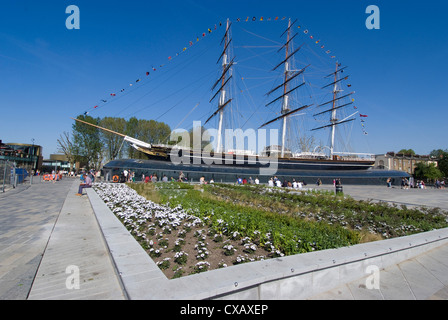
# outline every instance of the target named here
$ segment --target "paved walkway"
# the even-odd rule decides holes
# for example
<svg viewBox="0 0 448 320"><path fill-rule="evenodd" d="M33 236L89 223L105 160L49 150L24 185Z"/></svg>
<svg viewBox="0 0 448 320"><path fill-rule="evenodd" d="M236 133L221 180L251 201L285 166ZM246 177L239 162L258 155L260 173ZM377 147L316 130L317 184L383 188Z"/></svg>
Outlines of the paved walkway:
<svg viewBox="0 0 448 320"><path fill-rule="evenodd" d="M311 300L448 300L448 245L441 246L415 258L407 260L393 266L379 271L377 281L379 287L375 288L371 285L375 282L373 274L318 295L311 298Z"/></svg>
<svg viewBox="0 0 448 320"><path fill-rule="evenodd" d="M75 196L79 180L67 178L57 182L42 182L37 178L32 185L25 184L2 194L0 200L0 299L125 299L124 295L97 222L87 196L79 197ZM79 290L77 288L79 278Z"/></svg>
<svg viewBox="0 0 448 320"><path fill-rule="evenodd" d="M32 185L26 184L0 194L0 299L5 300L46 299L126 299L112 261L109 255L109 250L99 227L87 196L79 197L75 196L79 181L67 178L55 183L41 182L38 178ZM403 262L380 272L380 289L367 289L367 278L352 282L334 290L318 295L313 299L448 299L448 246L442 246L423 255ZM344 186L344 193L359 199L371 199L397 202L409 205L439 206L448 211L448 190L402 190L398 188L388 189L382 186ZM333 186L321 186L321 189L333 190Z"/></svg>
<svg viewBox="0 0 448 320"><path fill-rule="evenodd" d="M343 193L349 195L355 199L364 200L385 201L393 203L402 204L410 207L415 206L419 207L422 206L426 206L430 208L434 207L438 207L444 210L448 210L448 189L434 189L436 188L418 189L414 188L410 189L402 189L396 186L389 188L386 186L379 186L375 185L371 186L343 185ZM323 189L324 190L335 191L334 185L324 185L317 187L311 185L310 187L319 190Z"/></svg>

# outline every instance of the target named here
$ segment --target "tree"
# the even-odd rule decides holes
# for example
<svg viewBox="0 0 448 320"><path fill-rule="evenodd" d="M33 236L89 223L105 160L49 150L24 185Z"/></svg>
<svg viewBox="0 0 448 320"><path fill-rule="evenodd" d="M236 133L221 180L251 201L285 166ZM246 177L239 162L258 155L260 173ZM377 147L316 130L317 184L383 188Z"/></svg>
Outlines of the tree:
<svg viewBox="0 0 448 320"><path fill-rule="evenodd" d="M123 154L122 146L123 142L123 137L103 130L101 130L101 139L103 143L103 150L107 160L113 160L117 158L117 157L121 158ZM120 133L125 132L126 124L126 120L123 118L105 117L99 121L101 127Z"/></svg>
<svg viewBox="0 0 448 320"><path fill-rule="evenodd" d="M125 134L130 137L141 140L143 140L139 138L138 129L138 120L136 117L132 117L127 121L126 126ZM139 157L139 152L134 148L130 145L128 147L128 157L131 158L137 158L138 155Z"/></svg>
<svg viewBox="0 0 448 320"><path fill-rule="evenodd" d="M102 154L102 146L100 136L100 130L96 128L77 121L73 125L73 137L74 153L79 157L84 157L87 161L89 168L93 168L99 171L103 157ZM90 116L86 115L80 115L76 118L95 125L99 125L99 118L94 118Z"/></svg>
<svg viewBox="0 0 448 320"><path fill-rule="evenodd" d="M299 148L301 151L302 152L313 152L316 144L316 140L314 136L310 136L304 135L300 137L299 138Z"/></svg>
<svg viewBox="0 0 448 320"><path fill-rule="evenodd" d="M170 127L167 124L153 120L138 119L133 117L127 121L126 126L126 135L140 140L151 144L162 143L166 143L169 139L171 131ZM132 146L128 146L128 154L130 158L135 158L139 159L146 158L144 154L135 150Z"/></svg>
<svg viewBox="0 0 448 320"><path fill-rule="evenodd" d="M433 181L443 176L440 170L438 169L434 163L428 163L420 162L418 163L417 163L414 171L414 175L417 179Z"/></svg>
<svg viewBox="0 0 448 320"><path fill-rule="evenodd" d="M435 150L431 151L430 156L436 159L437 159L438 165L439 170L440 170L444 177L448 177L448 149L444 150L440 149Z"/></svg>
<svg viewBox="0 0 448 320"><path fill-rule="evenodd" d="M91 168L99 169L104 158L111 160L122 157L125 150L122 149L123 143L123 137L119 135L76 121L73 125L73 153L77 159L83 159L88 162L88 166ZM171 130L169 126L165 123L152 120L140 120L134 117L131 118L127 121L122 118L106 117L102 119L80 114L77 119L135 138L152 144L157 143L165 143L169 138ZM128 145L128 158L145 159L145 154L136 150L130 145Z"/></svg>
<svg viewBox="0 0 448 320"><path fill-rule="evenodd" d="M442 173L444 177L448 177L448 152L444 152L444 153L438 161L438 167L441 172Z"/></svg>
<svg viewBox="0 0 448 320"><path fill-rule="evenodd" d="M435 180L443 177L443 175L440 170L435 166L437 165L433 163L429 163L428 166L426 173L426 178L431 181L435 181Z"/></svg>
<svg viewBox="0 0 448 320"><path fill-rule="evenodd" d="M75 163L76 152L75 154L75 147L71 140L70 139L70 135L69 133L64 131L63 134L61 134L59 139L57 139L58 147L58 152L62 152L66 157L70 165L70 172L73 168L73 164Z"/></svg>
<svg viewBox="0 0 448 320"><path fill-rule="evenodd" d="M407 155L414 155L416 154L414 150L412 149L402 149L397 153Z"/></svg>

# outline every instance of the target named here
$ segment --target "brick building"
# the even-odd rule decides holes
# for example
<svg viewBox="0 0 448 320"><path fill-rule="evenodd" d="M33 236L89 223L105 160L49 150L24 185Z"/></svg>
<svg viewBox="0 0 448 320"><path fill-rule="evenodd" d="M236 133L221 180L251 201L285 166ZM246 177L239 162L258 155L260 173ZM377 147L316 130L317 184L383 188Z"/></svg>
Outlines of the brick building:
<svg viewBox="0 0 448 320"><path fill-rule="evenodd" d="M389 153L379 155L375 155L375 169L379 169L394 170L403 171L413 176L417 163L423 162L428 164L433 162L437 167L437 161L433 158L428 155L415 155L398 153L392 152L387 152Z"/></svg>

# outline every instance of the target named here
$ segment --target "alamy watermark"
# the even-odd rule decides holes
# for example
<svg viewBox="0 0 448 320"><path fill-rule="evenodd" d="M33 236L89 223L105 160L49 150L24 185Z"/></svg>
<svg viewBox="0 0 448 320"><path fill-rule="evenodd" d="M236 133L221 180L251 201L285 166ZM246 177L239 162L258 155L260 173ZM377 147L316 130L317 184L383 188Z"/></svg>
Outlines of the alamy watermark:
<svg viewBox="0 0 448 320"><path fill-rule="evenodd" d="M194 121L192 136L187 130L181 129L172 132L170 136L170 140L176 142L170 153L171 162L176 165L183 164L202 164L210 165L214 164L221 165L233 165L246 164L258 167L260 175L272 175L276 174L278 167L278 152L265 152L262 156L258 156L253 152L249 152L249 150L260 150L267 145L267 129L247 129L243 131L242 129L225 129L224 134L224 142L222 144L227 152L214 151L212 141L217 142L219 138L218 130L213 128L202 131L201 121ZM269 141L278 141L278 129L269 129Z"/></svg>
<svg viewBox="0 0 448 320"><path fill-rule="evenodd" d="M80 29L80 11L78 6L74 5L68 5L66 9L66 14L70 14L66 19L66 20L65 24L67 29L71 30L72 29Z"/></svg>
<svg viewBox="0 0 448 320"><path fill-rule="evenodd" d="M379 290L380 288L380 270L378 266L374 265L370 265L366 267L365 273L370 274L366 279L366 280L365 284L367 289L374 289Z"/></svg>
<svg viewBox="0 0 448 320"><path fill-rule="evenodd" d="M70 290L76 289L80 289L80 274L79 267L75 265L70 265L66 267L65 273L70 275L66 278L65 284L67 289Z"/></svg>
<svg viewBox="0 0 448 320"><path fill-rule="evenodd" d="M380 10L378 6L374 5L369 5L366 9L366 14L369 14L365 22L366 28L370 30L375 29L380 29Z"/></svg>

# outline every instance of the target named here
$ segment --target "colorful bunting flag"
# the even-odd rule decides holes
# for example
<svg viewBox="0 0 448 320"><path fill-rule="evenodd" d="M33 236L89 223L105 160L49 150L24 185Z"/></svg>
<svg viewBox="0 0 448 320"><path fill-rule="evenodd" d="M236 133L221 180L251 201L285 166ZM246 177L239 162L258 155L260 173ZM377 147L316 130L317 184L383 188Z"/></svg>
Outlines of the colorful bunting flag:
<svg viewBox="0 0 448 320"><path fill-rule="evenodd" d="M266 18L262 16L258 19L254 15L251 21L265 21ZM272 20L276 21L280 20L284 20L287 18L285 17L280 18L276 15L275 18L273 16ZM188 48L184 46L181 52L176 53L176 57L181 53L186 51ZM304 34L308 34L310 32L308 29L304 29ZM314 41L316 45L322 41L319 39ZM212 32L212 28L208 28L207 30L210 35ZM202 38L206 37L206 32L202 32ZM193 41L189 41L189 46L192 46L194 44ZM248 15L244 21L248 22L250 18ZM310 39L314 40L314 35L309 35ZM173 58L173 56L169 56L168 59L170 62ZM196 43L200 40L199 36L196 37ZM104 103L107 103L107 100L104 99L100 100ZM150 71L146 71L146 76L150 75ZM110 96L115 97L116 95L115 93L111 93ZM267 21L271 21L272 18L268 16ZM219 23L219 27L223 26L221 20ZM320 45L321 50L325 48L324 45ZM214 25L214 30L217 30L217 24ZM156 71L156 69L153 65L151 70ZM241 23L242 19L239 18L236 20ZM137 79L136 82L137 83L141 81L141 79ZM299 24L298 27L300 29L303 27ZM328 54L332 51L328 50L326 52ZM336 58L333 54L330 58ZM162 64L158 67L162 67L166 64ZM131 82L129 85L130 86L134 85ZM124 92L125 90L123 89L119 92ZM93 108L94 109L98 108L98 105ZM347 87L351 87L350 83ZM351 100L354 101L354 99Z"/></svg>
<svg viewBox="0 0 448 320"><path fill-rule="evenodd" d="M187 50L188 49L187 47L183 47L182 51L175 54L176 57ZM208 34L212 34L212 28L207 28ZM188 41L190 47L194 45L193 41ZM105 104L106 102L107 104L107 100L101 98L101 102ZM150 71L146 71L144 75L149 76L150 75ZM206 37L207 33L203 32L202 34L202 38ZM110 96L115 97L117 93L110 93ZM217 24L214 24L214 30L217 30L218 26ZM196 42L197 42L201 39L198 35L196 38ZM172 60L174 56L169 56L168 59L170 61ZM165 66L165 64L161 64L160 63L159 68L161 68ZM150 68L154 71L158 70L153 66ZM141 81L142 80L141 78L134 81L137 83ZM97 105L92 108L96 109L101 106ZM222 26L222 22L220 20L219 25L220 28ZM124 92L126 90L121 88L120 92ZM130 83L129 86L133 86L133 83ZM256 17L253 17L254 21L256 20ZM248 21L249 17L247 17L246 21ZM86 111L85 114L88 114L88 111Z"/></svg>

